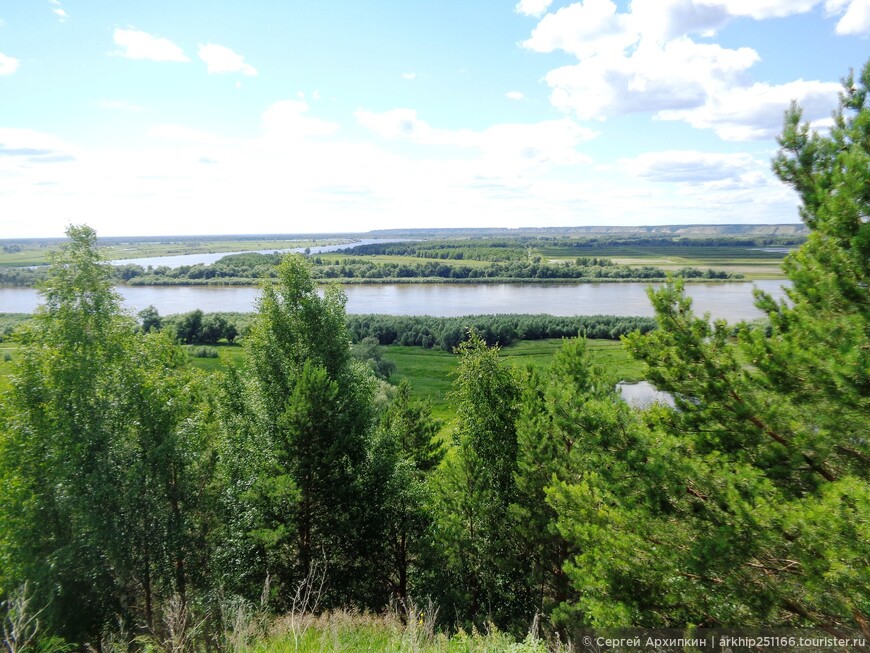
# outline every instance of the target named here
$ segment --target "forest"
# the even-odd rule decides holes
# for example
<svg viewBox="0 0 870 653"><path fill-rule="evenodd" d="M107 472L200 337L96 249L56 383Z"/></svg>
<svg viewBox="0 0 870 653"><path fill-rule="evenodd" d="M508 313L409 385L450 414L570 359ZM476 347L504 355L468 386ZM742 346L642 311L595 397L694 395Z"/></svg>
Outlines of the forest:
<svg viewBox="0 0 870 653"><path fill-rule="evenodd" d="M285 256L266 282L244 340L245 364L211 376L192 368L171 329L144 329L120 307L113 268L102 261L92 228L72 225L40 288L44 305L13 333L19 347L0 416L0 586L4 644L9 651L186 651L315 650L343 627L401 633L379 650L416 650L442 642L442 650L471 650L475 638L496 638L474 650L562 650L587 628L803 627L870 636L870 140L870 63L857 80L847 79L834 126L827 136L810 130L796 105L788 112L773 170L798 193L809 238L782 262L793 287L784 303L757 292L766 325L716 323L694 314L678 277L649 292L656 311L656 329L632 330L622 341L656 387L672 394L676 405L637 411L621 400L610 371L591 363L585 337L568 338L547 371L509 368L477 329L466 330L454 348L460 360L450 400L457 419L445 439L429 405L412 398L408 385L389 386L351 352L352 331L366 327L346 318L344 293L335 284L318 293L313 263L302 255Z"/></svg>

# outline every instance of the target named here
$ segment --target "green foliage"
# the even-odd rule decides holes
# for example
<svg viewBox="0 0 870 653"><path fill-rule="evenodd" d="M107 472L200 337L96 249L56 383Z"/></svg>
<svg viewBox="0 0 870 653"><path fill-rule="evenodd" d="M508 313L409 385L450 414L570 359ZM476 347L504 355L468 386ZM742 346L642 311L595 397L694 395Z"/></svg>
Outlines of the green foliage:
<svg viewBox="0 0 870 653"><path fill-rule="evenodd" d="M395 364L383 357L383 350L377 339L372 336L367 336L354 345L351 350L352 357L361 362L369 368L375 376L386 381L395 372L396 368Z"/></svg>
<svg viewBox="0 0 870 653"><path fill-rule="evenodd" d="M231 484L227 508L247 514L239 524L228 524L228 538L242 548L246 539L257 548L241 555L261 579L270 576L277 606L287 606L299 582L307 577L314 563L324 557L328 576L327 605L355 599L367 603L375 601L367 584L376 575L360 572L358 568L368 569L365 552L373 508L366 502L371 498L363 490L371 438L373 382L366 369L352 361L344 313L345 297L338 288L328 288L322 298L316 291L303 257L289 255L279 267L279 285L265 284L246 343L248 361L243 375L230 377L226 401L232 410L223 412L227 441L224 452L227 482Z"/></svg>
<svg viewBox="0 0 870 653"><path fill-rule="evenodd" d="M407 316L361 314L348 316L348 328L357 343L372 336L382 345L399 344L405 346L420 346L426 348L438 348L452 353L472 328L489 345L507 346L517 341L575 337L579 333L591 339L616 339L638 330L644 334L656 327L653 318L609 316L579 316L567 317L547 315L526 315L518 314L480 315L455 317Z"/></svg>
<svg viewBox="0 0 870 653"><path fill-rule="evenodd" d="M810 132L795 106L789 111L774 168L802 197L801 215L812 231L806 243L786 258L783 267L793 283L788 302L777 303L759 292L757 305L768 314L769 328L762 330L744 324L733 339L731 326L694 316L678 281L650 293L660 328L646 336L634 335L626 340L634 355L649 366L648 379L675 396L676 410L659 409L649 415L650 435L644 437L651 459L670 460L663 475L648 474L639 486L616 492L609 516L609 539L631 545L623 549L610 543L610 551L632 553L610 565L625 569L622 580L597 573L594 559L572 563L575 589L597 578L595 605L580 598L570 606L576 619L596 622L661 624L663 616L676 623L762 625L800 624L866 628L870 611L870 549L866 535L870 457L866 436L870 401L870 223L870 108L867 104L870 62L857 84L849 78L829 137ZM592 552L604 552L604 543L590 540L591 506L600 505L603 488L620 489L610 481L602 487L588 479L557 488L553 501L574 511L575 518L560 520L560 530ZM644 488L659 493L659 502L637 512L628 497ZM671 441L667 455L652 444ZM633 598L622 591L627 579ZM652 546L667 541L667 550Z"/></svg>
<svg viewBox="0 0 870 653"><path fill-rule="evenodd" d="M210 358L214 359L219 358L219 354L217 350L213 347L201 346L190 349L190 355L196 358Z"/></svg>
<svg viewBox="0 0 870 653"><path fill-rule="evenodd" d="M97 641L103 628L117 619L153 627L153 608L159 598L175 592L183 596L202 570L196 543L199 475L208 465L196 405L201 393L197 381L182 369L186 357L163 337L134 335L133 322L120 312L118 296L113 292L111 268L100 261L93 231L86 227L69 227L69 240L55 256L42 292L45 302L20 337L21 345L4 406L0 452L0 480L6 489L0 512L0 592L26 582L31 585L35 603L43 606L47 630L76 642Z"/></svg>
<svg viewBox="0 0 870 653"><path fill-rule="evenodd" d="M432 550L430 537L434 526L431 509L433 491L431 477L444 456L444 448L436 438L441 424L432 417L430 404L412 399L409 383L404 382L399 385L392 400L380 417L373 449L373 474L370 485L373 491L382 493L383 536L385 541L383 570L393 598L404 608L410 607L413 596L420 596L428 589L421 580L430 574L424 563L430 562L435 554Z"/></svg>
<svg viewBox="0 0 870 653"><path fill-rule="evenodd" d="M515 475L518 451L516 424L519 410L520 384L512 371L500 362L497 347L489 348L477 333L472 332L468 340L459 347L460 362L454 386L453 399L458 417L453 436L453 450L449 456L439 485L437 510L440 547L446 560L450 589L445 600L452 604L457 616L470 623L482 623L486 619L515 628L528 616L530 596L517 550L514 525L510 518L510 507L516 496Z"/></svg>
<svg viewBox="0 0 870 653"><path fill-rule="evenodd" d="M148 333L152 331L160 331L163 325L163 321L154 305L150 305L138 313L138 315L140 322L140 328L143 333Z"/></svg>

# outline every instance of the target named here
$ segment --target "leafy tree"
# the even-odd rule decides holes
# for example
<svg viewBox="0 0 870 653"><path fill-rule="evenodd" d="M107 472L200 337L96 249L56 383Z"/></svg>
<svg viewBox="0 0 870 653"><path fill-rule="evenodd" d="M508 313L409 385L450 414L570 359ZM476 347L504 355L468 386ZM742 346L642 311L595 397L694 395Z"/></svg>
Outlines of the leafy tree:
<svg viewBox="0 0 870 653"><path fill-rule="evenodd" d="M235 500L254 513L249 522L249 534L263 551L262 577L270 574L279 605L291 599L297 583L308 575L314 563L325 557L328 574L327 599L334 604L355 599L365 603L373 600L363 587L373 573L358 571L366 566L365 517L371 514L367 496L360 490L368 459L373 418L372 407L373 381L365 368L352 361L344 311L345 297L337 287L326 288L323 298L317 293L304 258L290 255L279 265L279 284L264 284L257 314L247 338L249 380L235 383L238 395L230 400L234 405L247 405L244 411L252 417L240 450L228 450L227 467L243 463L246 469L227 472L239 479L238 487L247 488ZM229 425L238 424L231 416Z"/></svg>
<svg viewBox="0 0 870 653"><path fill-rule="evenodd" d="M140 322L140 328L143 333L148 333L152 331L158 331L162 329L162 319L157 310L153 305L150 305L138 313L138 315Z"/></svg>
<svg viewBox="0 0 870 653"><path fill-rule="evenodd" d="M395 363L383 358L383 351L379 344L378 339L373 336L367 336L352 347L351 351L353 358L362 362L369 367L376 377L386 380L394 373L396 368Z"/></svg>
<svg viewBox="0 0 870 653"><path fill-rule="evenodd" d="M409 384L404 380L397 389L394 397L380 418L374 455L381 476L373 478L373 485L379 485L383 495L384 538L386 543L386 559L384 567L393 596L405 606L409 605L410 589L414 584L414 572L426 573L421 567L422 560L432 556L423 537L432 529L430 508L432 501L431 475L444 457L444 447L436 438L441 423L432 417L430 404L411 400Z"/></svg>
<svg viewBox="0 0 870 653"><path fill-rule="evenodd" d="M202 337L203 323L204 312L200 309L196 309L184 315L176 323L176 337L179 342L189 344L201 341Z"/></svg>
<svg viewBox="0 0 870 653"><path fill-rule="evenodd" d="M469 338L456 349L461 357L453 392L458 418L454 434L454 448L448 457L443 476L439 484L438 519L439 537L452 574L452 601L461 618L478 623L490 618L500 625L517 626L528 617L528 595L518 557L514 526L510 519L510 507L516 497L515 478L518 450L516 427L520 389L511 371L500 364L497 347L489 348L478 334L471 332Z"/></svg>
<svg viewBox="0 0 870 653"><path fill-rule="evenodd" d="M10 390L4 398L0 462L4 499L0 508L0 591L6 592L25 581L33 588L35 605L44 605L48 630L76 642L98 641L102 629L120 616L131 626L154 627L154 604L173 593L186 597L198 565L190 564L194 549L195 476L190 471L199 465L202 443L196 405L200 393L194 377L181 367L185 357L160 334L135 335L133 319L122 315L110 268L99 259L94 230L84 226L67 229L69 240L55 257L41 291L45 302L23 334Z"/></svg>

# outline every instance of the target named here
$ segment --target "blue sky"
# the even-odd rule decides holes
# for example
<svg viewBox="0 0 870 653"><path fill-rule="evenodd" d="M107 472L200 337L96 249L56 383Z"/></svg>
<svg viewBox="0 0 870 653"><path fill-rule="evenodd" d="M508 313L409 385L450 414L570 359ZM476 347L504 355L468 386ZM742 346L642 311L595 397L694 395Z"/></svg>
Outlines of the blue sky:
<svg viewBox="0 0 870 653"><path fill-rule="evenodd" d="M796 196L775 179L768 168L784 111L794 98L816 128L824 130L836 105L839 81L851 68L860 69L870 54L870 0L509 0L419 2L414 0L343 0L339 2L227 1L0 0L0 237L58 236L68 223L89 223L102 235L338 232L400 227L533 226L797 222Z"/></svg>

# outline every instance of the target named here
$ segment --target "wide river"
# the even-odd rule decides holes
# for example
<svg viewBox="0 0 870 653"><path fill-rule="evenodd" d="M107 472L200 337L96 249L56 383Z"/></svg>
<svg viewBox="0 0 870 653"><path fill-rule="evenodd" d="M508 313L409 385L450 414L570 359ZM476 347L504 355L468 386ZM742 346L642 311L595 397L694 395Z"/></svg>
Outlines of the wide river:
<svg viewBox="0 0 870 653"><path fill-rule="evenodd" d="M563 316L604 314L624 316L653 316L653 310L646 293L649 282L598 284L392 284L343 286L348 298L347 309L349 313L378 313L398 315L458 316L475 314L512 313L549 314ZM252 311L260 289L249 287L158 286L152 287L120 287L118 289L128 310L138 311L152 304L163 315L187 312L198 308L206 312L221 311ZM754 307L752 291L755 286L779 299L785 296L780 280L763 280L754 282L686 284L687 292L697 313L709 312L713 318L724 318L731 322L759 317L761 313ZM0 313L31 313L41 301L34 288L0 288Z"/></svg>

